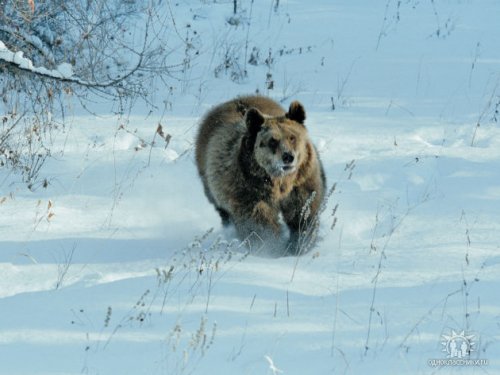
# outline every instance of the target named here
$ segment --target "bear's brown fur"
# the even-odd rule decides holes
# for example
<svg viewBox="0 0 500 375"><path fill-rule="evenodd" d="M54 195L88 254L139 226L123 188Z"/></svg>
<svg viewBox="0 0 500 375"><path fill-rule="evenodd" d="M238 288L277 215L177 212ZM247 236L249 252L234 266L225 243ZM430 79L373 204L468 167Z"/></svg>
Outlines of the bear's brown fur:
<svg viewBox="0 0 500 375"><path fill-rule="evenodd" d="M317 226L317 216L325 192L325 178L321 162L304 126L305 114L304 108L298 101L292 102L287 113L276 101L260 96L244 96L216 106L205 117L201 123L196 141L196 163L207 197L219 213L224 225L234 223L240 239L246 239L253 233L265 241L278 239L280 232L280 214L290 230L290 238L286 251L290 254L302 253L312 242Z"/></svg>

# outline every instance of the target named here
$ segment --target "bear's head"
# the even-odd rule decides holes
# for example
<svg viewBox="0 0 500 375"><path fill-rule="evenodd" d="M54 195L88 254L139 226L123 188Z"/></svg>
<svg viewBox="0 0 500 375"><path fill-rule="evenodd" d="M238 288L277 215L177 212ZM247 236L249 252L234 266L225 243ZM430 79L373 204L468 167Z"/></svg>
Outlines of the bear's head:
<svg viewBox="0 0 500 375"><path fill-rule="evenodd" d="M305 115L304 107L299 102L295 101L290 104L289 110L284 116L274 117L269 117L263 114L257 108L250 108L246 113L245 120L250 139L255 140L253 146L253 157L260 167L262 167L271 178L281 177L296 172L307 156L309 144L307 131L304 125Z"/></svg>

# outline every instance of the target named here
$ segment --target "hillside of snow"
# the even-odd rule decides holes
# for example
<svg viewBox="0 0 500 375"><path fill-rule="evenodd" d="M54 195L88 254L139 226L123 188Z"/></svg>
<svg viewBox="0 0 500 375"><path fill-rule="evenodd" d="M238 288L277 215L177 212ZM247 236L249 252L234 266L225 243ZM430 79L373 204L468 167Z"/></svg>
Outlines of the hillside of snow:
<svg viewBox="0 0 500 375"><path fill-rule="evenodd" d="M190 69L154 94L159 109L151 113L139 106L130 116L111 116L103 103L94 116L73 105L66 129L55 138L51 158L42 170L50 185L30 192L16 175L0 169L0 375L109 374L403 374L460 373L500 374L500 130L500 61L498 16L500 5L497 1L396 1L378 2L314 0L310 1L242 2L238 16L233 16L231 3L192 0L172 2L172 45L192 60ZM332 192L321 218L320 243L308 254L298 257L271 258L249 251L236 240L233 229L222 229L219 217L205 197L194 163L194 138L201 115L214 105L240 94L259 92L287 105L294 99L303 102L307 112L306 126L319 151ZM436 359L447 359L450 339L462 332L469 337L467 360L486 360L476 365L436 365ZM157 134L158 123L169 136L168 142ZM189 38L193 51L185 50L183 37Z"/></svg>

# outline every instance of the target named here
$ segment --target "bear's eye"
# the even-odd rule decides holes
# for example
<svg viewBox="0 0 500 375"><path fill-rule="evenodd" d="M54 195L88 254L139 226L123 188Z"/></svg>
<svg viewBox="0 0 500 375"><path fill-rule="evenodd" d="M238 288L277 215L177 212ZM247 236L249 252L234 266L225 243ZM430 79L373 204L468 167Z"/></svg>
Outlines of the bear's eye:
<svg viewBox="0 0 500 375"><path fill-rule="evenodd" d="M296 141L296 137L293 135L289 137L289 141L293 144L295 144Z"/></svg>
<svg viewBox="0 0 500 375"><path fill-rule="evenodd" d="M265 143L262 141L261 141L259 146L261 147L265 147Z"/></svg>
<svg viewBox="0 0 500 375"><path fill-rule="evenodd" d="M274 150L275 149L276 149L279 143L279 141L274 138L272 138L270 139L268 144L270 148Z"/></svg>

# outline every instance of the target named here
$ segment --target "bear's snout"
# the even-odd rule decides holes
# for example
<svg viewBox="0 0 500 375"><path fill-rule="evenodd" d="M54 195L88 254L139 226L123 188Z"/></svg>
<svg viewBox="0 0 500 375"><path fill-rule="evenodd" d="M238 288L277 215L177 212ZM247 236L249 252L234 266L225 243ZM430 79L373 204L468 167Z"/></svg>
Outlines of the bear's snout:
<svg viewBox="0 0 500 375"><path fill-rule="evenodd" d="M291 164L294 160L294 155L292 153L288 152L284 152L282 156L282 159L285 164Z"/></svg>

